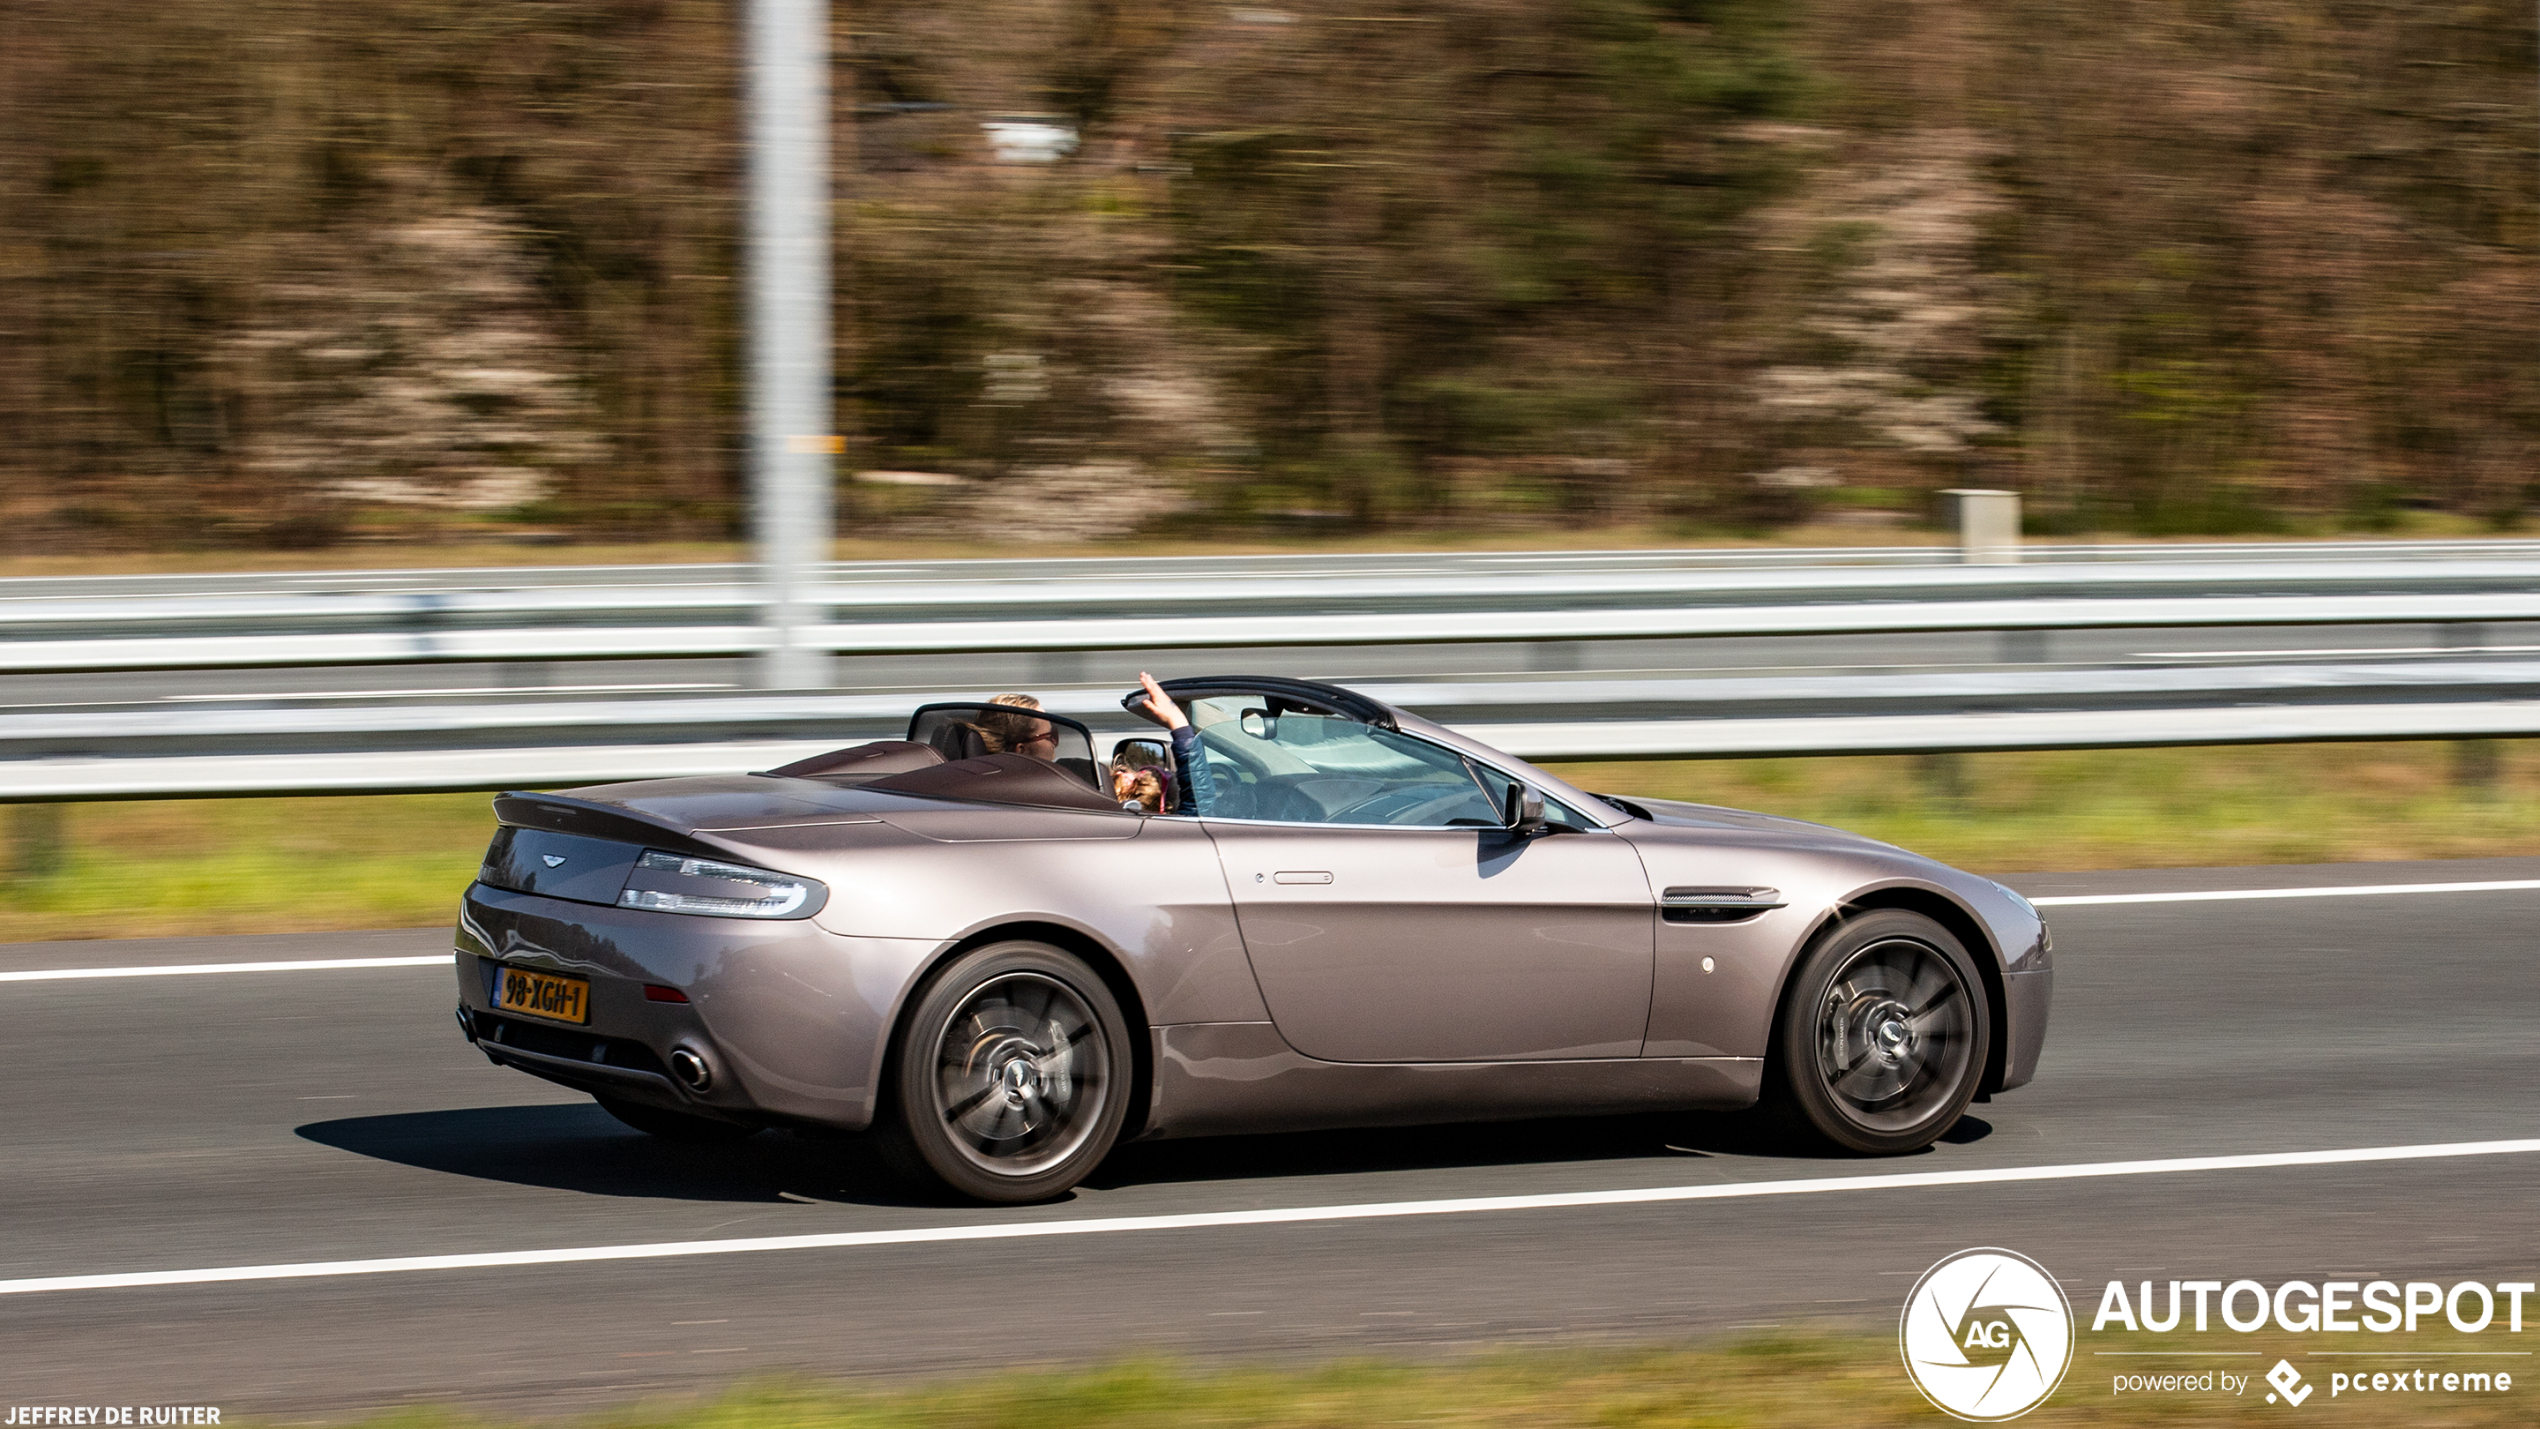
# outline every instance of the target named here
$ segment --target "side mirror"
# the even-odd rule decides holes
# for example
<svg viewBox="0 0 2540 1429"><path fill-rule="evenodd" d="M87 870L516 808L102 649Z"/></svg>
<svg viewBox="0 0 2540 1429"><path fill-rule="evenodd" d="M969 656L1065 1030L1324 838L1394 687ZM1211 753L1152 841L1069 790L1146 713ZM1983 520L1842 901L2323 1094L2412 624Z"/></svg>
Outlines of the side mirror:
<svg viewBox="0 0 2540 1429"><path fill-rule="evenodd" d="M1506 793L1501 811L1503 824L1513 833L1527 835L1540 831L1545 823L1544 801L1540 793L1523 782L1512 782Z"/></svg>

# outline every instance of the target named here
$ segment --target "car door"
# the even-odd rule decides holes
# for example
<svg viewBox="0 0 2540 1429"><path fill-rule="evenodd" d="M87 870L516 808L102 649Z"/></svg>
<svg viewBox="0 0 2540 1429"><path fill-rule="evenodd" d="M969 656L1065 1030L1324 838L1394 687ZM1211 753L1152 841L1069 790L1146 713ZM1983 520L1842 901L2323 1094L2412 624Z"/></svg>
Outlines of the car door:
<svg viewBox="0 0 2540 1429"><path fill-rule="evenodd" d="M1654 902L1637 853L1627 841L1579 819L1575 830L1519 836L1502 829L1493 799L1459 753L1335 714L1246 706L1242 696L1195 700L1193 712L1219 799L1202 817L1226 872L1245 946L1274 1021L1288 1043L1309 1057L1342 1062L1454 1062L1636 1057L1648 1018L1654 953Z"/></svg>

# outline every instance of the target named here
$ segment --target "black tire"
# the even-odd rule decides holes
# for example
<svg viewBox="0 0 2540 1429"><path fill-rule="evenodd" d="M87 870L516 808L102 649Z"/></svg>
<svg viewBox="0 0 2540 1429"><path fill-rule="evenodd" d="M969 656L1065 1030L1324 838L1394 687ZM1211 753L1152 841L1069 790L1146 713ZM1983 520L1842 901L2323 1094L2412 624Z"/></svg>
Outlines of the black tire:
<svg viewBox="0 0 2540 1429"><path fill-rule="evenodd" d="M692 1115L595 1094L598 1104L613 1117L629 1127L668 1141L693 1144L733 1142L755 1135L760 1128L740 1123Z"/></svg>
<svg viewBox="0 0 2540 1429"><path fill-rule="evenodd" d="M1860 1154L1895 1155L1925 1148L1955 1124L1976 1093L1990 1050L1991 1013L1983 979L1966 948L1941 925L1919 914L1889 908L1831 924L1802 956L1776 1022L1773 1060L1767 1071L1766 1101L1786 1126Z"/></svg>
<svg viewBox="0 0 2540 1429"><path fill-rule="evenodd" d="M1049 945L1017 941L985 946L954 958L914 998L886 1074L887 1107L876 1128L876 1148L895 1171L920 1184L940 1186L973 1200L1005 1204L1040 1201L1062 1194L1089 1174L1111 1150L1125 1121L1133 1068L1127 1023L1107 985L1082 960Z"/></svg>

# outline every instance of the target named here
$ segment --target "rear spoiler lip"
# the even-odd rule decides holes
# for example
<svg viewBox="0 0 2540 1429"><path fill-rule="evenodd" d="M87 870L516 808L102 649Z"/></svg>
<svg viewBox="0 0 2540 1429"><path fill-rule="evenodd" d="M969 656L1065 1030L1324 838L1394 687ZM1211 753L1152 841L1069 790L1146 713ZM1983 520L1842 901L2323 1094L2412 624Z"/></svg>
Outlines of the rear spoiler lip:
<svg viewBox="0 0 2540 1429"><path fill-rule="evenodd" d="M732 852L686 830L625 808L558 794L507 790L493 800L497 822L509 826L584 835L710 857L729 858Z"/></svg>

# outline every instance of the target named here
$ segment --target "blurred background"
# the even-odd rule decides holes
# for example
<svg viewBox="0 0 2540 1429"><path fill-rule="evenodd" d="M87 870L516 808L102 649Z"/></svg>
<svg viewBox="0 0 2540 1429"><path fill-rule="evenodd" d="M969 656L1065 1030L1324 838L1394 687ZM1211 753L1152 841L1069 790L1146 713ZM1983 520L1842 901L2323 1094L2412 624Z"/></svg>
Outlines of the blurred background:
<svg viewBox="0 0 2540 1429"><path fill-rule="evenodd" d="M1516 0L1227 6L1144 0L831 0L838 554L891 563L825 577L837 659L804 684L877 700L761 706L748 546L745 48L738 0L547 0L534 4L0 0L0 575L0 907L20 938L430 923L468 875L485 832L482 795L420 792L620 776L720 741L869 737L919 694L1027 688L1108 707L1140 668L1241 668L1384 682L1439 718L1686 721L1676 737L1575 777L1831 820L1992 870L2520 854L2539 820L2540 721L2540 548L2527 541L2279 546L2158 547L2196 570L2121 569L2142 538L2510 536L2540 507L2540 72L2527 5L2368 0ZM1352 636L1085 634L1096 616L1402 620L1454 606L1489 634ZM1950 577L1945 489L2016 491L2032 565ZM2029 602L2150 594L2322 600L2180 623L2165 606L2054 628ZM1945 734L1838 738L1812 719L1855 710L1956 720ZM1591 608L1640 607L1686 639L1595 638ZM1641 549L1617 557L1400 557L1424 547ZM624 767L565 775L536 762L553 746L620 746ZM1715 742L1718 716L1799 720L1769 748ZM1995 600L1916 635L1883 606ZM958 616L980 624L963 645L873 626ZM1723 635L1757 601L1798 611L1783 633ZM1535 758L1605 759L1585 738L1526 745ZM935 568L923 556L1110 558ZM2212 739L2393 740L2232 751ZM284 578L283 568L476 567ZM304 844L374 861L310 867ZM2039 717L2025 745L1996 716Z"/></svg>
<svg viewBox="0 0 2540 1429"><path fill-rule="evenodd" d="M1226 7L1133 0L870 1L833 8L841 533L996 543L1646 528L1663 541L1928 526L1937 488L2018 489L2032 534L2475 533L2526 517L2540 440L2534 34L2527 5L2376 0L1468 0ZM0 556L472 542L727 541L743 525L739 6L709 0L8 2L0 7Z"/></svg>

